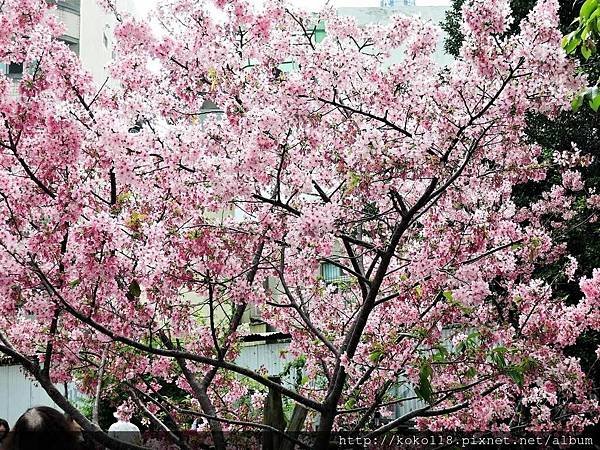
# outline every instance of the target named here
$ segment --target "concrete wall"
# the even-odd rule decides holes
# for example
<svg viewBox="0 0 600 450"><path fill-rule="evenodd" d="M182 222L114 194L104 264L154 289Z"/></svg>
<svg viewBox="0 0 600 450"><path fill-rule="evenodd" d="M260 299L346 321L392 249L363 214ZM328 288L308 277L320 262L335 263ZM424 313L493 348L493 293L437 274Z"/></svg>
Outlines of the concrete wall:
<svg viewBox="0 0 600 450"><path fill-rule="evenodd" d="M114 43L113 34L114 28L117 22L114 16L101 8L96 2L96 0L81 0L80 35L80 40L79 44L80 50L79 56L83 66L92 74L96 84L100 85L104 82L108 75L106 68L112 57L113 47ZM129 7L127 2L121 1L116 5L119 7L123 6L127 11Z"/></svg>

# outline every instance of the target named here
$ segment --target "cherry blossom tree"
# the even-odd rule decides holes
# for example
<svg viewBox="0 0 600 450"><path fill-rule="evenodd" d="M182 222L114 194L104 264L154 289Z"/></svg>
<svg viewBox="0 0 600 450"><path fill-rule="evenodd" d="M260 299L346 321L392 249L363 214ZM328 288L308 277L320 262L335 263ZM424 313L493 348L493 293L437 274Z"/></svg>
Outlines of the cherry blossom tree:
<svg viewBox="0 0 600 450"><path fill-rule="evenodd" d="M188 446L181 429L192 417L203 417L217 449L227 448L227 430L268 430L284 437L288 431L319 429L307 445L288 434L288 443L325 449L334 430L348 430L376 437L413 421L420 430L580 431L598 420L598 403L577 360L563 353L585 329L600 329L600 270L581 280L580 302L567 306L536 273L543 265L564 261L564 277L574 278L578 264L557 241L584 192L589 207L600 207L599 194L587 191L577 169L591 162L572 148L543 160L543 149L524 139L525 116L531 112L552 116L569 107L572 97L584 83L562 49L555 0L541 0L514 36L503 35L511 21L508 2L473 0L463 6L463 43L459 59L443 68L432 57L440 33L433 24L397 15L388 23L362 26L327 9L315 16L274 1L255 10L244 0L164 1L156 15L164 31L154 35L150 24L120 13L112 78L98 88L59 37L62 29L41 0L5 0L0 7L0 60L22 63L27 70L16 86L5 75L0 80L0 196L3 220L0 226L0 351L18 361L86 431L100 431L53 384L74 381L93 398L114 386L130 392L132 405L182 449ZM244 312L252 305L272 327L291 336L288 357L300 363L304 377L292 386L238 364ZM516 185L543 178L550 167L561 169L563 181L526 208L517 207L510 196ZM260 410L267 390L295 404L295 429L261 423ZM410 400L396 394L396 385L411 385L422 406L379 427L371 419L382 408ZM318 274L322 262L337 266L345 276L340 283L326 283ZM186 402L173 402L161 389L175 385L187 394ZM96 432L95 438L110 448L138 448ZM316 28L324 22L326 37L317 43Z"/></svg>

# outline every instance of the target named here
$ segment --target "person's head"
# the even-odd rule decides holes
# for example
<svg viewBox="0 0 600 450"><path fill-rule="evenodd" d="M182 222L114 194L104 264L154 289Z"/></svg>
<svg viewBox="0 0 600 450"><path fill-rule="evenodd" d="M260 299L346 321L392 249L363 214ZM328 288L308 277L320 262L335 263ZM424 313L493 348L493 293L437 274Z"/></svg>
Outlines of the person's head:
<svg viewBox="0 0 600 450"><path fill-rule="evenodd" d="M4 450L73 450L77 448L77 444L76 435L73 431L72 425L67 420L62 413L50 407L41 406L29 409L19 418L14 427L7 437Z"/></svg>
<svg viewBox="0 0 600 450"><path fill-rule="evenodd" d="M0 442L2 442L10 430L10 429L9 425L7 421L3 419L0 419Z"/></svg>

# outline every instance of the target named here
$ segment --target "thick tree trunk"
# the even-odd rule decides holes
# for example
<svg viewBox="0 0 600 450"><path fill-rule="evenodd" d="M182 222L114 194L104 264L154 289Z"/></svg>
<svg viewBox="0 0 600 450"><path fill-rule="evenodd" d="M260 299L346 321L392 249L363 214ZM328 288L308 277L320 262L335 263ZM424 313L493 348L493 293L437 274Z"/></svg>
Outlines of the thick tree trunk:
<svg viewBox="0 0 600 450"><path fill-rule="evenodd" d="M263 423L281 431L285 431L286 426L281 393L270 388L268 394L265 400L263 415ZM263 434L263 441L262 450L280 450L282 443L282 436L266 429ZM280 383L281 381L280 377L268 377L273 381Z"/></svg>
<svg viewBox="0 0 600 450"><path fill-rule="evenodd" d="M316 439L312 450L329 450L331 443L331 436L334 422L335 418L335 411L328 411L321 414L319 422L319 427L316 434Z"/></svg>
<svg viewBox="0 0 600 450"><path fill-rule="evenodd" d="M109 345L110 344L106 344L103 350L100 365L98 369L97 375L97 379L98 379L96 388L92 413L92 422L99 426L99 407L101 399L102 387L102 381L104 377L104 373L108 355Z"/></svg>
<svg viewBox="0 0 600 450"><path fill-rule="evenodd" d="M217 417L217 412L213 404L208 395L208 387L204 384L198 381L194 373L190 371L187 365L187 361L183 358L178 357L176 360L201 407L203 412L207 415ZM216 450L226 450L226 443L221 422L212 419L208 419L214 444ZM160 336L162 342L169 350L174 348L173 343L163 332Z"/></svg>
<svg viewBox="0 0 600 450"><path fill-rule="evenodd" d="M292 416L288 425L287 430L287 434L293 437L298 437L299 433L303 430L305 420L307 416L308 410L303 406L299 404L296 404L292 413ZM281 446L281 450L294 450L294 442L284 439Z"/></svg>

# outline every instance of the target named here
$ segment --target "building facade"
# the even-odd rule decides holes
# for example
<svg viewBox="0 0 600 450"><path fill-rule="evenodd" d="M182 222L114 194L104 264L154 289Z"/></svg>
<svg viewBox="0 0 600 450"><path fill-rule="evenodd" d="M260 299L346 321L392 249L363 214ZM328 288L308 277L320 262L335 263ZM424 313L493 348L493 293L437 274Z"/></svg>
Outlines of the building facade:
<svg viewBox="0 0 600 450"><path fill-rule="evenodd" d="M97 4L96 0L47 0L49 4L57 7L51 12L66 26L66 32L59 38L64 42L78 55L84 68L90 72L95 82L101 84L107 77L107 65L113 57L113 32L117 21L113 14L108 13ZM15 79L19 79L23 72L22 64L6 63L0 63L0 73L6 74ZM125 11L133 11L133 6L130 0L120 0L117 7Z"/></svg>

